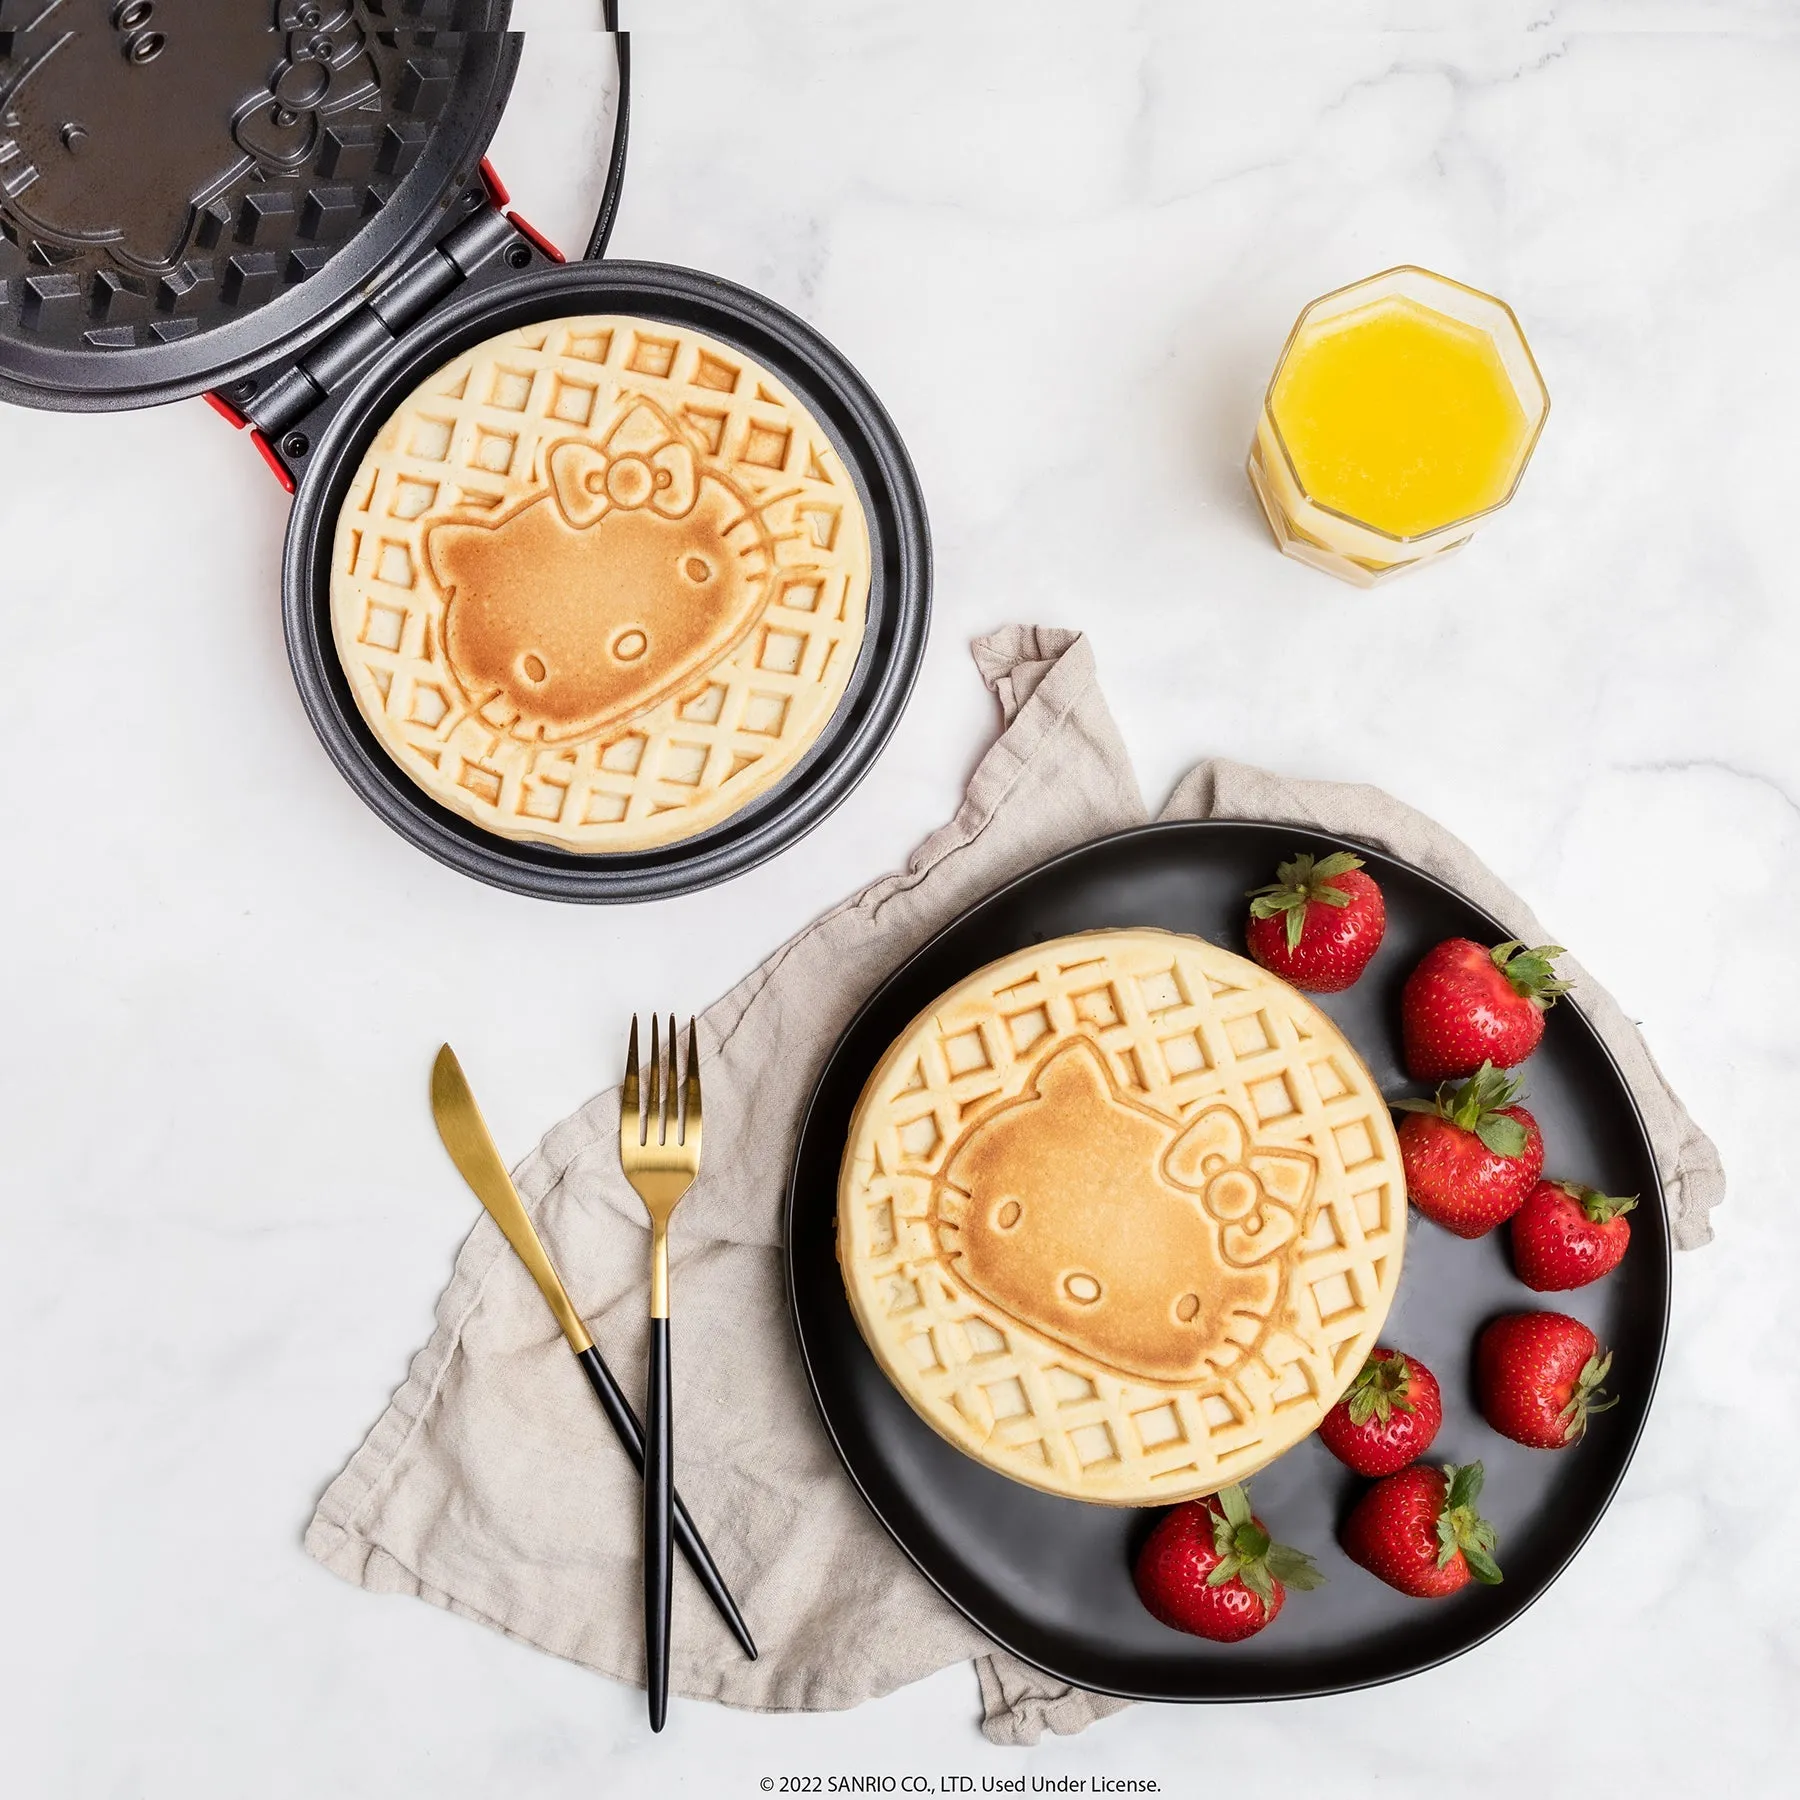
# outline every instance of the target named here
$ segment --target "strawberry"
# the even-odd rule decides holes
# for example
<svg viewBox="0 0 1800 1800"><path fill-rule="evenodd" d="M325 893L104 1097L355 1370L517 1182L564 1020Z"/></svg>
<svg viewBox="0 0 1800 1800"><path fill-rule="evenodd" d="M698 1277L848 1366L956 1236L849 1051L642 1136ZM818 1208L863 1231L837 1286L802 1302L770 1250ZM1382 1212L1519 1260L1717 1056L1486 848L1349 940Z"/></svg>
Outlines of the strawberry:
<svg viewBox="0 0 1800 1800"><path fill-rule="evenodd" d="M1382 1479L1361 1497L1341 1528L1340 1541L1349 1558L1400 1592L1416 1597L1440 1597L1458 1591L1472 1579L1492 1586L1503 1579L1492 1555L1497 1541L1493 1527L1474 1510L1485 1478L1482 1463L1436 1468L1418 1462Z"/></svg>
<svg viewBox="0 0 1800 1800"><path fill-rule="evenodd" d="M1491 1427L1502 1435L1531 1448L1559 1449L1574 1443L1583 1435L1589 1417L1618 1403L1600 1389L1612 1362L1588 1327L1572 1317L1554 1311L1502 1315L1485 1327L1477 1344L1476 1371L1480 1410Z"/></svg>
<svg viewBox="0 0 1800 1800"><path fill-rule="evenodd" d="M1512 1220L1510 1229L1514 1263L1522 1282L1539 1292L1575 1289L1601 1278L1618 1265L1629 1245L1631 1228L1624 1215L1636 1207L1636 1196L1613 1197L1576 1183L1539 1181Z"/></svg>
<svg viewBox="0 0 1800 1800"><path fill-rule="evenodd" d="M1437 1080L1466 1076L1489 1060L1503 1069L1517 1066L1535 1050L1543 1035L1545 1011L1572 985L1556 976L1551 961L1566 952L1551 944L1527 950L1515 939L1489 949L1470 939L1445 940L1426 953L1407 980L1402 995L1402 1030L1406 1067L1416 1080Z"/></svg>
<svg viewBox="0 0 1800 1800"><path fill-rule="evenodd" d="M1316 862L1311 854L1299 853L1278 867L1276 883L1252 891L1246 946L1255 962L1297 987L1312 992L1339 992L1353 985L1378 949L1385 931L1385 907L1381 891L1356 855L1340 850Z"/></svg>
<svg viewBox="0 0 1800 1800"><path fill-rule="evenodd" d="M1421 1361L1380 1347L1368 1359L1346 1393L1324 1418L1318 1432L1328 1451L1357 1472L1370 1477L1390 1474L1424 1454L1433 1442L1442 1420L1441 1395L1436 1379Z"/></svg>
<svg viewBox="0 0 1800 1800"><path fill-rule="evenodd" d="M1516 1102L1521 1084L1486 1062L1465 1084L1440 1086L1435 1101L1403 1100L1392 1103L1408 1115L1397 1129L1409 1199L1427 1217L1466 1239L1480 1236L1518 1211L1541 1175L1544 1157L1541 1135L1532 1114Z"/></svg>
<svg viewBox="0 0 1800 1800"><path fill-rule="evenodd" d="M1137 1558L1134 1582L1144 1606L1166 1626L1217 1642L1238 1642L1263 1630L1282 1610L1287 1586L1306 1591L1318 1587L1324 1578L1305 1554L1273 1542L1261 1521L1253 1516L1245 1488L1234 1484L1209 1497L1177 1506L1157 1524Z"/></svg>

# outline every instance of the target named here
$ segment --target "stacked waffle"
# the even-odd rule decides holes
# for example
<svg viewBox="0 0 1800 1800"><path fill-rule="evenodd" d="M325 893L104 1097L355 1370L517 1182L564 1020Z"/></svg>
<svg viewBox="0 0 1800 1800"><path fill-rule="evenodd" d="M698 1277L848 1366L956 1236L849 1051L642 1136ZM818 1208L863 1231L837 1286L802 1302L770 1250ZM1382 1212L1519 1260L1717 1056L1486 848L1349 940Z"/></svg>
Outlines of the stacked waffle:
<svg viewBox="0 0 1800 1800"><path fill-rule="evenodd" d="M976 972L915 1020L882 1060L861 1096L841 1172L838 1221L839 1259L858 1326L887 1375L936 1431L998 1472L1058 1495L1122 1505L1168 1504L1246 1478L1315 1429L1372 1350L1400 1279L1407 1198L1389 1112L1367 1069L1329 1019L1295 990L1255 965L1197 938L1133 929L1085 934L1045 943Z"/></svg>

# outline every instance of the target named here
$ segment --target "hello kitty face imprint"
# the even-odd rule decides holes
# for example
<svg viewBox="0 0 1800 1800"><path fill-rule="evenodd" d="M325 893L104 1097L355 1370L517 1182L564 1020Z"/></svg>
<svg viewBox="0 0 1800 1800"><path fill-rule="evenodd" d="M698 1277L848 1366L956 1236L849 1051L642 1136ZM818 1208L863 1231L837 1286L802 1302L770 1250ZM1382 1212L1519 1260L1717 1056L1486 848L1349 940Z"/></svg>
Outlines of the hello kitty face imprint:
<svg viewBox="0 0 1800 1800"><path fill-rule="evenodd" d="M963 1283L1017 1321L1128 1376L1172 1384L1206 1376L1236 1314L1266 1320L1281 1294L1286 1267L1297 1250L1319 1166L1308 1151L1254 1145L1244 1119L1224 1101L1208 1106L1184 1123L1173 1122L1122 1093L1100 1046L1084 1037L1064 1041L1041 1059L1022 1094L978 1118L953 1147L933 1185L931 1221L941 1257Z"/></svg>
<svg viewBox="0 0 1800 1800"><path fill-rule="evenodd" d="M673 420L651 401L636 397L602 443L568 438L547 448L542 486L494 518L451 516L425 533L425 561L445 601L444 651L473 711L517 738L557 741L589 737L651 708L731 653L752 629L767 601L776 550L757 501L698 453Z"/></svg>

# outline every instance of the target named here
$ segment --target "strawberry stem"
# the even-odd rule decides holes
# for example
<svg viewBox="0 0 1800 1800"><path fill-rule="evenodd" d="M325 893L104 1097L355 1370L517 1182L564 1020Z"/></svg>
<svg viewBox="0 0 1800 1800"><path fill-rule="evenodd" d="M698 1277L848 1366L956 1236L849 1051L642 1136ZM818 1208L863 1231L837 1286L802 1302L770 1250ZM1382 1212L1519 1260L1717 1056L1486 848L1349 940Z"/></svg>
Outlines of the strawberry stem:
<svg viewBox="0 0 1800 1800"><path fill-rule="evenodd" d="M1205 1585L1217 1588L1236 1578L1262 1603L1265 1619L1273 1609L1275 1581L1304 1592L1318 1587L1325 1579L1308 1556L1292 1547L1275 1543L1252 1515L1246 1488L1234 1483L1213 1496L1214 1548L1220 1559L1207 1576Z"/></svg>
<svg viewBox="0 0 1800 1800"><path fill-rule="evenodd" d="M1558 977L1552 965L1553 959L1567 953L1562 946L1546 945L1526 949L1520 940L1509 940L1492 948L1490 954L1496 967L1506 978L1516 994L1537 1004L1547 1010L1558 997L1570 991L1573 984Z"/></svg>
<svg viewBox="0 0 1800 1800"><path fill-rule="evenodd" d="M1491 1153L1513 1160L1524 1154L1529 1140L1524 1125L1504 1112L1522 1098L1522 1081L1486 1060L1476 1072L1461 1085L1441 1084L1433 1100L1403 1099L1392 1103L1396 1109L1440 1116L1461 1129L1474 1133Z"/></svg>
<svg viewBox="0 0 1800 1800"><path fill-rule="evenodd" d="M1444 1465L1446 1488L1443 1505L1436 1522L1436 1535L1440 1547L1436 1565L1442 1569L1460 1550L1474 1579L1484 1584L1495 1585L1503 1579L1493 1555L1498 1537L1492 1525L1475 1510L1486 1475L1481 1461L1462 1466Z"/></svg>
<svg viewBox="0 0 1800 1800"><path fill-rule="evenodd" d="M1350 905L1350 895L1334 884L1334 878L1363 867L1362 860L1349 852L1339 850L1318 861L1309 853L1300 853L1278 866L1276 882L1250 892L1252 917L1265 920L1285 914L1286 948L1291 952L1298 947L1304 931L1307 905L1314 902L1340 909Z"/></svg>
<svg viewBox="0 0 1800 1800"><path fill-rule="evenodd" d="M1410 1413L1416 1410L1410 1395L1411 1369L1404 1355L1396 1353L1386 1358L1370 1356L1352 1384L1348 1397L1348 1411L1351 1424L1361 1426L1373 1419L1382 1425L1388 1423L1395 1409Z"/></svg>
<svg viewBox="0 0 1800 1800"><path fill-rule="evenodd" d="M1557 1186L1578 1204L1589 1222L1603 1225L1635 1209L1638 1203L1638 1196L1610 1196L1578 1183L1560 1181Z"/></svg>
<svg viewBox="0 0 1800 1800"><path fill-rule="evenodd" d="M1584 1365L1570 1398L1559 1415L1565 1422L1565 1442L1574 1443L1584 1434L1589 1417L1608 1410L1619 1403L1619 1396L1606 1396L1601 1385L1610 1369L1612 1358L1611 1353L1598 1353Z"/></svg>

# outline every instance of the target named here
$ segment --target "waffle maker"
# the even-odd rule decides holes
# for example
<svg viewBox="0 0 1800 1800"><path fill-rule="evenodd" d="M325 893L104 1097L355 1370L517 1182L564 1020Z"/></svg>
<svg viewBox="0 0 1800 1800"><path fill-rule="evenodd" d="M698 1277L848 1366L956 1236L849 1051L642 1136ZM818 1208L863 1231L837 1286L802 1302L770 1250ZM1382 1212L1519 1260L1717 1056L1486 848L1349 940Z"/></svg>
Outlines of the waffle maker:
<svg viewBox="0 0 1800 1800"><path fill-rule="evenodd" d="M511 0L0 0L0 401L37 408L100 413L202 396L245 436L293 498L281 573L286 641L301 700L325 748L353 788L397 832L450 867L512 892L576 902L632 901L687 891L736 875L789 845L842 801L874 761L905 707L923 651L930 609L930 535L917 479L891 419L851 364L807 324L775 303L713 275L652 263L603 260L622 181L629 110L630 37L617 32L621 98L605 197L585 257L570 263L517 213L485 157L517 71L521 39L506 31ZM674 844L630 854L584 855L489 834L435 803L394 764L361 720L331 638L329 560L333 529L351 477L382 423L420 381L464 350L516 326L600 311L633 314L701 330L777 373L829 433L858 489L871 533L873 568L865 639L843 702L805 758L779 783L718 826Z"/></svg>

